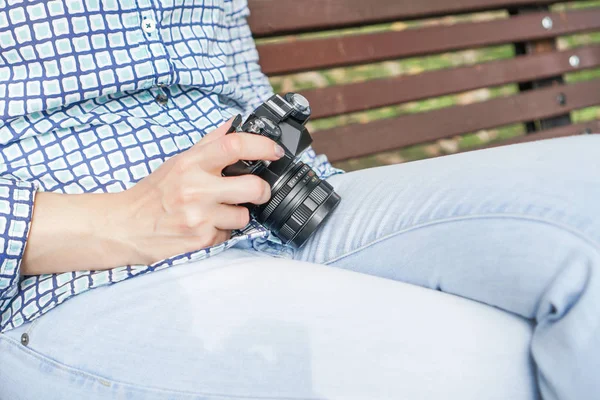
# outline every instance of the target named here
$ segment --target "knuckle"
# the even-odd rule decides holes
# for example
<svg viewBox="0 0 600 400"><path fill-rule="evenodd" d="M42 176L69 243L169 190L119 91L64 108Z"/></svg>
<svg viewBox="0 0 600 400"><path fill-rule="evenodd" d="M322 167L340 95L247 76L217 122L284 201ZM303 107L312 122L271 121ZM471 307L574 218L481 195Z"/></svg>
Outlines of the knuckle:
<svg viewBox="0 0 600 400"><path fill-rule="evenodd" d="M266 182L254 176L249 176L249 181L248 186L248 190L247 192L250 198L249 200L256 203L260 202L264 199L265 195L265 186Z"/></svg>
<svg viewBox="0 0 600 400"><path fill-rule="evenodd" d="M262 182L263 197L261 199L262 202L265 203L269 201L271 196L271 188L269 184L267 182L263 181Z"/></svg>
<svg viewBox="0 0 600 400"><path fill-rule="evenodd" d="M174 196L175 204L179 205L181 206L186 205L192 202L195 196L194 192L189 188L181 186L175 193Z"/></svg>
<svg viewBox="0 0 600 400"><path fill-rule="evenodd" d="M189 212L185 213L182 222L182 226L187 230L194 230L204 224L204 222L203 218L196 213L195 212L187 211Z"/></svg>
<svg viewBox="0 0 600 400"><path fill-rule="evenodd" d="M181 221L179 227L180 231L185 233L189 233L197 226L192 218L184 217Z"/></svg>
<svg viewBox="0 0 600 400"><path fill-rule="evenodd" d="M226 135L221 142L223 151L228 154L232 154L236 156L241 155L243 150L243 142L242 138L238 135Z"/></svg>

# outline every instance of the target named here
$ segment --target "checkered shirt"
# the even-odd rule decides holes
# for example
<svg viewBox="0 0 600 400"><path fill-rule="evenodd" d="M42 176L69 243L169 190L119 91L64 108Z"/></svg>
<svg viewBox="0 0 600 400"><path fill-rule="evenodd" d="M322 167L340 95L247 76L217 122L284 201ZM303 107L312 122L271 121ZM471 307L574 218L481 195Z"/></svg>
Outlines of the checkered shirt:
<svg viewBox="0 0 600 400"><path fill-rule="evenodd" d="M36 191L45 191L70 194L124 191L149 174L169 158L189 148L206 134L237 113L247 115L273 93L258 64L258 57L246 19L249 11L245 0L0 0L0 333L33 320L79 293L219 253L242 241L248 241L254 248L279 249L281 243L269 232L254 222L223 244L172 257L147 266L124 266L106 271L84 271L36 276L20 276L20 264L27 241ZM310 149L302 156L323 178L337 173L324 156L318 156Z"/></svg>

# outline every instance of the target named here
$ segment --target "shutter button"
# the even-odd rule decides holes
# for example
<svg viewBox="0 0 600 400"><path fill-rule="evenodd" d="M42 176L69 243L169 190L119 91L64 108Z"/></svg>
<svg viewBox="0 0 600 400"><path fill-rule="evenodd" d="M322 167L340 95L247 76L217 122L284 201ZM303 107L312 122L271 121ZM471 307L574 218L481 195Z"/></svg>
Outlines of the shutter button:
<svg viewBox="0 0 600 400"><path fill-rule="evenodd" d="M147 18L142 21L142 27L145 32L149 34L153 33L156 29L156 22L152 19Z"/></svg>

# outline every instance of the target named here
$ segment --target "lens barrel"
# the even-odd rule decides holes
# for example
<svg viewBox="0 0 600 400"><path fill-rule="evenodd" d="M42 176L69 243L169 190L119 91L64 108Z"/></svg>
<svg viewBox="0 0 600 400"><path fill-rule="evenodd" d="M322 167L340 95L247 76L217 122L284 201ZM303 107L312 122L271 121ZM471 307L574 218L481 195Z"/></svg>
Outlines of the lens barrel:
<svg viewBox="0 0 600 400"><path fill-rule="evenodd" d="M335 193L333 187L328 183L318 178L317 174L306 164L298 162L282 175L278 182L273 186L271 200L263 206L253 208L253 215L257 221L269 229L282 240L283 244L289 244L296 248L300 248L318 228L327 217L337 206L341 200L340 196Z"/></svg>

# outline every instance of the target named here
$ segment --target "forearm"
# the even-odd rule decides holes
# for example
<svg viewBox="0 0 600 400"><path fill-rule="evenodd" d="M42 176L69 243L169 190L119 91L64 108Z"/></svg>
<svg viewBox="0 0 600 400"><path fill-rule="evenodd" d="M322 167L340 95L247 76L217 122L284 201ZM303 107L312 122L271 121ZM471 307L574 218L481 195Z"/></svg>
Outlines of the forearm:
<svg viewBox="0 0 600 400"><path fill-rule="evenodd" d="M119 193L85 194L72 195L42 192L36 195L27 243L20 265L20 275L34 275L84 270L104 270L127 265L149 265L173 256L211 247L230 238L232 230L241 229L249 223L248 210L238 204L266 204L272 192L269 184L258 176L223 177L220 171L240 160L263 160L276 161L282 157L283 149L264 136L242 133L227 135L228 124L223 124L220 128L206 135L203 140L192 148L169 159L156 170L129 189Z"/></svg>
<svg viewBox="0 0 600 400"><path fill-rule="evenodd" d="M120 206L120 196L116 194L84 194L74 195L40 192L36 196L31 229L21 267L21 275L34 275L85 270L104 270L129 264L133 257L129 248L119 238L115 231L119 228L119 222L115 220Z"/></svg>

